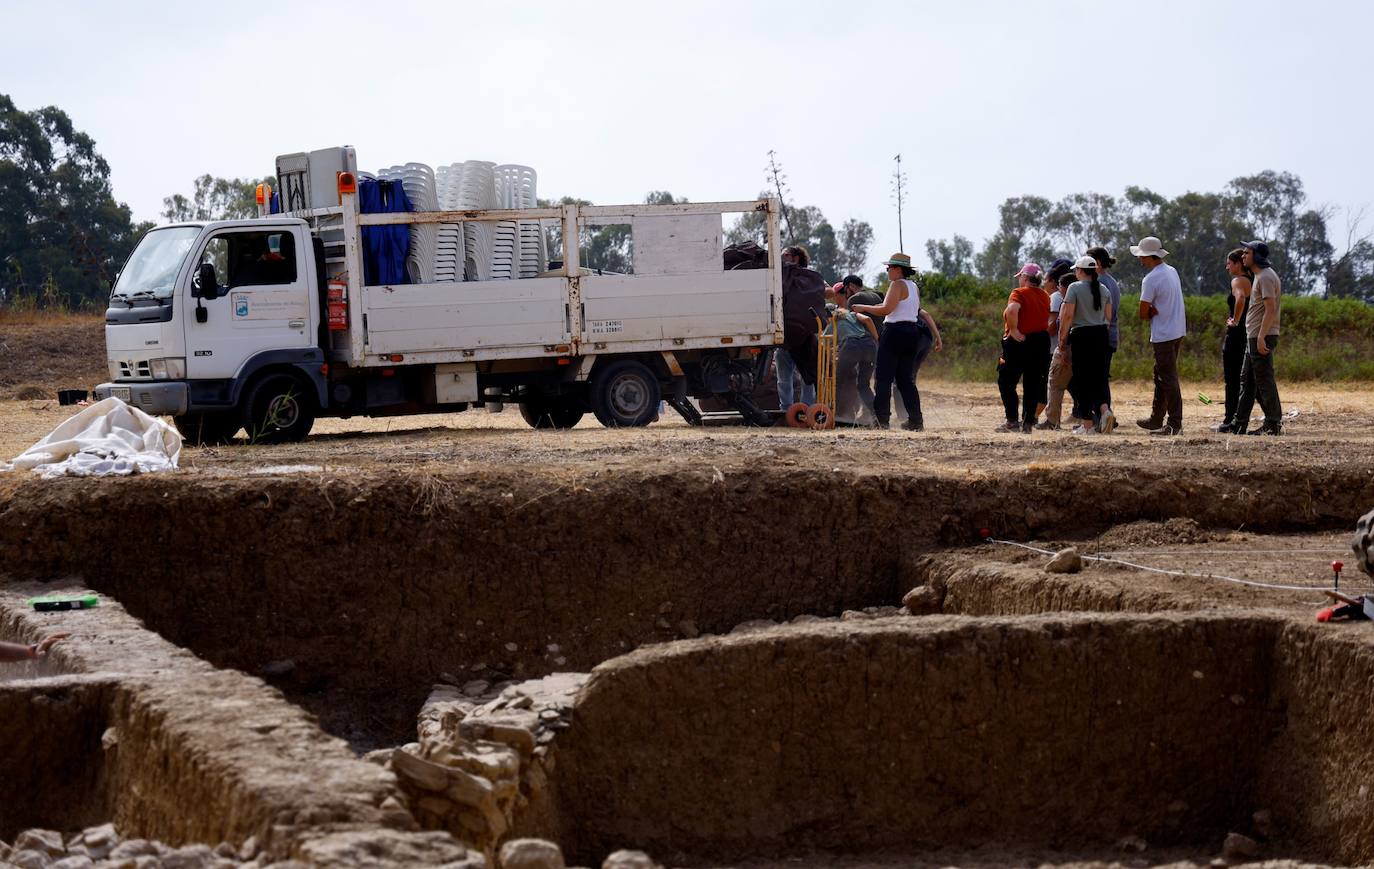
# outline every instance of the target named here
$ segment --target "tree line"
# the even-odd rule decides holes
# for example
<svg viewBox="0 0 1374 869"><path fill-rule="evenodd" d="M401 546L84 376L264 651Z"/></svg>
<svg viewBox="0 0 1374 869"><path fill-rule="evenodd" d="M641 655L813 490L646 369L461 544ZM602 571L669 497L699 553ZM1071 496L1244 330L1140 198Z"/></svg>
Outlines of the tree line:
<svg viewBox="0 0 1374 869"><path fill-rule="evenodd" d="M1137 285L1144 272L1128 248L1144 236L1161 237L1170 253L1167 261L1178 270L1185 292L1203 295L1226 293L1230 280L1222 265L1226 253L1241 242L1256 238L1269 243L1271 259L1288 292L1374 301L1374 244L1361 213L1345 215L1347 231L1339 252L1328 236L1328 224L1335 215L1330 208L1309 205L1301 179L1291 173L1269 171L1233 179L1218 193L1189 192L1171 199L1141 187L1128 187L1120 197L1094 193L1073 194L1056 201L1032 195L1009 198L1000 205L998 229L979 250L964 236L926 241L926 250L934 271L946 275L972 274L987 279L1007 278L1028 260L1045 264L1059 256L1074 257L1101 243L1119 259L1114 272L1127 283Z"/></svg>
<svg viewBox="0 0 1374 869"><path fill-rule="evenodd" d="M1298 176L1270 171L1232 180L1220 193L1187 193L1172 199L1140 187L1130 187L1119 197L1090 193L1069 195L1056 202L1035 195L1010 198L1000 205L998 229L979 250L963 236L928 241L925 248L936 272L950 276L965 274L1001 279L1013 274L1025 260L1044 263L1102 243L1118 256L1117 275L1131 284L1143 275L1128 246L1147 234L1164 239L1187 293L1224 293L1229 285L1220 261L1240 241L1258 237L1270 243L1274 264L1289 291L1374 301L1374 233L1364 232L1363 214L1347 215L1347 232L1339 251L1326 235L1332 211L1310 205ZM20 111L9 97L0 93L0 304L25 300L37 306L77 307L102 302L131 248L153 223L136 223L128 206L113 199L109 164L59 107ZM787 203L782 242L807 247L813 267L829 281L864 272L873 242L872 226L852 218L835 227L817 206ZM237 219L256 215L255 186L266 179L225 179L206 174L194 179L190 194L175 193L164 198L160 216L165 221ZM615 273L633 270L632 234L626 225L586 228L580 240L586 266ZM726 243L766 243L766 223L762 214L748 213L725 231ZM666 191L651 191L644 200L651 205L686 201ZM549 253L556 258L562 238L555 231L549 235ZM558 202L590 204L567 196Z"/></svg>

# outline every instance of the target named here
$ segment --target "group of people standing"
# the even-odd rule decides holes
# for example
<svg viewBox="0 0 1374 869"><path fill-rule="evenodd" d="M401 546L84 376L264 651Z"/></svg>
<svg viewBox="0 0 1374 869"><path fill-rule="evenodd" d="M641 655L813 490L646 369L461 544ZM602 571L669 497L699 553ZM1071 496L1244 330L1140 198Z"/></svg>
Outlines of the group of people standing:
<svg viewBox="0 0 1374 869"><path fill-rule="evenodd" d="M1110 433L1117 427L1110 386L1111 362L1119 343L1120 286L1110 271L1117 261L1102 247L1093 247L1075 261L1059 258L1047 270L1028 262L1017 274L1018 283L1003 313L1004 329L998 381L1007 421L998 431L1060 429L1064 389L1073 397L1070 423L1075 434ZM1226 268L1233 278L1228 327L1222 350L1226 395L1224 420L1211 428L1216 432L1279 435L1282 428L1282 412L1273 372L1273 353L1278 343L1281 282L1269 263L1266 243L1251 240L1227 255ZM1147 272L1142 280L1138 316L1149 324L1153 356L1154 394L1151 413L1136 423L1154 435L1173 436L1183 431L1183 403L1177 365L1187 329L1182 290L1178 272L1164 261L1168 254L1159 238L1149 236L1130 248ZM1250 414L1257 399L1265 415L1262 425L1250 430ZM1017 382L1022 385L1021 412L1018 416Z"/></svg>
<svg viewBox="0 0 1374 869"><path fill-rule="evenodd" d="M838 343L836 419L850 425L865 417L871 427L886 429L890 425L894 384L902 406L903 430L923 431L923 416L915 376L921 364L931 351L943 347L937 322L922 305L910 256L898 252L885 262L890 283L885 294L864 289L862 278L851 274L832 287L814 286L820 275L809 269L806 250L795 246L783 250L784 344L775 354L780 409L786 410L792 403L800 379L801 402L809 405L815 402L816 313L825 310L826 328L836 330Z"/></svg>
<svg viewBox="0 0 1374 869"><path fill-rule="evenodd" d="M1110 433L1118 426L1111 393L1111 365L1120 341L1121 286L1111 272L1117 261L1104 247L1092 247L1075 260L1057 259L1046 269L1028 262L1015 275L1017 283L1004 310L998 385L1007 421L996 431L1029 432L1070 427L1075 434ZM794 378L802 381L802 402L815 403L815 312L826 302L839 347L836 420L889 428L894 384L906 417L902 429L921 432L924 420L915 375L929 353L942 347L938 325L922 304L910 257L897 252L884 262L890 283L885 295L864 288L861 277L850 275L829 289L807 265L805 250L793 247L784 251L784 308L788 339L776 355L780 404L784 410L793 402ZM1226 395L1224 420L1211 428L1217 432L1279 435L1282 428L1282 411L1273 370L1273 356L1278 344L1281 282L1270 265L1267 244L1251 240L1227 255L1226 268L1231 275L1230 314L1222 351ZM1154 396L1150 414L1136 422L1153 435L1172 436L1183 431L1183 404L1177 364L1187 330L1181 282L1159 238L1147 237L1129 249L1145 268L1137 317L1149 324L1153 361ZM1251 431L1249 418L1257 400L1263 410L1263 423ZM1065 392L1072 398L1068 420L1062 419Z"/></svg>

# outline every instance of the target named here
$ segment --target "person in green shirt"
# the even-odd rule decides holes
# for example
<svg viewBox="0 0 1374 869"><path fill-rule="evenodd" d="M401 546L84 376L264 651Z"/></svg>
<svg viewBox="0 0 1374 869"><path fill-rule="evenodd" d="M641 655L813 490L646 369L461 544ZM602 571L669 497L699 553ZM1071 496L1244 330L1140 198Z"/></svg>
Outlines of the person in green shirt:
<svg viewBox="0 0 1374 869"><path fill-rule="evenodd" d="M835 419L842 424L858 424L861 412L871 419L875 416L873 406L875 396L871 384L879 337L877 326L872 317L850 311L848 307L850 285L841 282L832 288L834 303L831 320L837 336L838 351Z"/></svg>

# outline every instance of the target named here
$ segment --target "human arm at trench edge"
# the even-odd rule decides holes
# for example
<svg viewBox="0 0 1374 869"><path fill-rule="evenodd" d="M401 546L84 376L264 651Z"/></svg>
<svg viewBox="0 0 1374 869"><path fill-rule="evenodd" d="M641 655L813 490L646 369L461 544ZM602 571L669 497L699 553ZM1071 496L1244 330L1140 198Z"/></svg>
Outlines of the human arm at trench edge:
<svg viewBox="0 0 1374 869"><path fill-rule="evenodd" d="M70 633L56 633L46 637L38 643L27 645L4 642L0 642L0 662L13 662L29 660L41 660L46 658L51 647L57 642L70 636Z"/></svg>

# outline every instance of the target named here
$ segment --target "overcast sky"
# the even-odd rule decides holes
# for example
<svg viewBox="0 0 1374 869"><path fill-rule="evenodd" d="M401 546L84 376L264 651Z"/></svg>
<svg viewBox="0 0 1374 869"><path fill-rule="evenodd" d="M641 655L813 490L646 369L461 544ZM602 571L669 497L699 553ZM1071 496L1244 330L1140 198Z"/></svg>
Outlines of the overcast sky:
<svg viewBox="0 0 1374 869"><path fill-rule="evenodd" d="M768 149L776 149L797 204L818 204L836 227L850 216L871 222L877 235L872 264L899 247L891 180L894 155L901 151L909 180L904 247L924 262L924 240L962 234L979 244L996 229L997 207L1009 195L1120 191L1133 183L1171 196L1190 190L1218 190L1234 176L1275 168L1300 175L1313 202L1344 209L1374 202L1374 114L1368 111L1374 3L1326 1L1212 0L1117 2L1083 0L894 2L470 2L66 3L0 1L6 45L0 56L0 86L23 110L56 104L92 137L111 166L114 192L141 219L156 219L164 195L189 191L196 174L255 178L272 172L276 154L343 144L355 145L363 170L411 160L437 164L476 158L535 166L541 196L577 195L603 205L636 202L654 188L698 201L752 198L762 188ZM1341 247L1345 220L1335 219L1331 240Z"/></svg>

